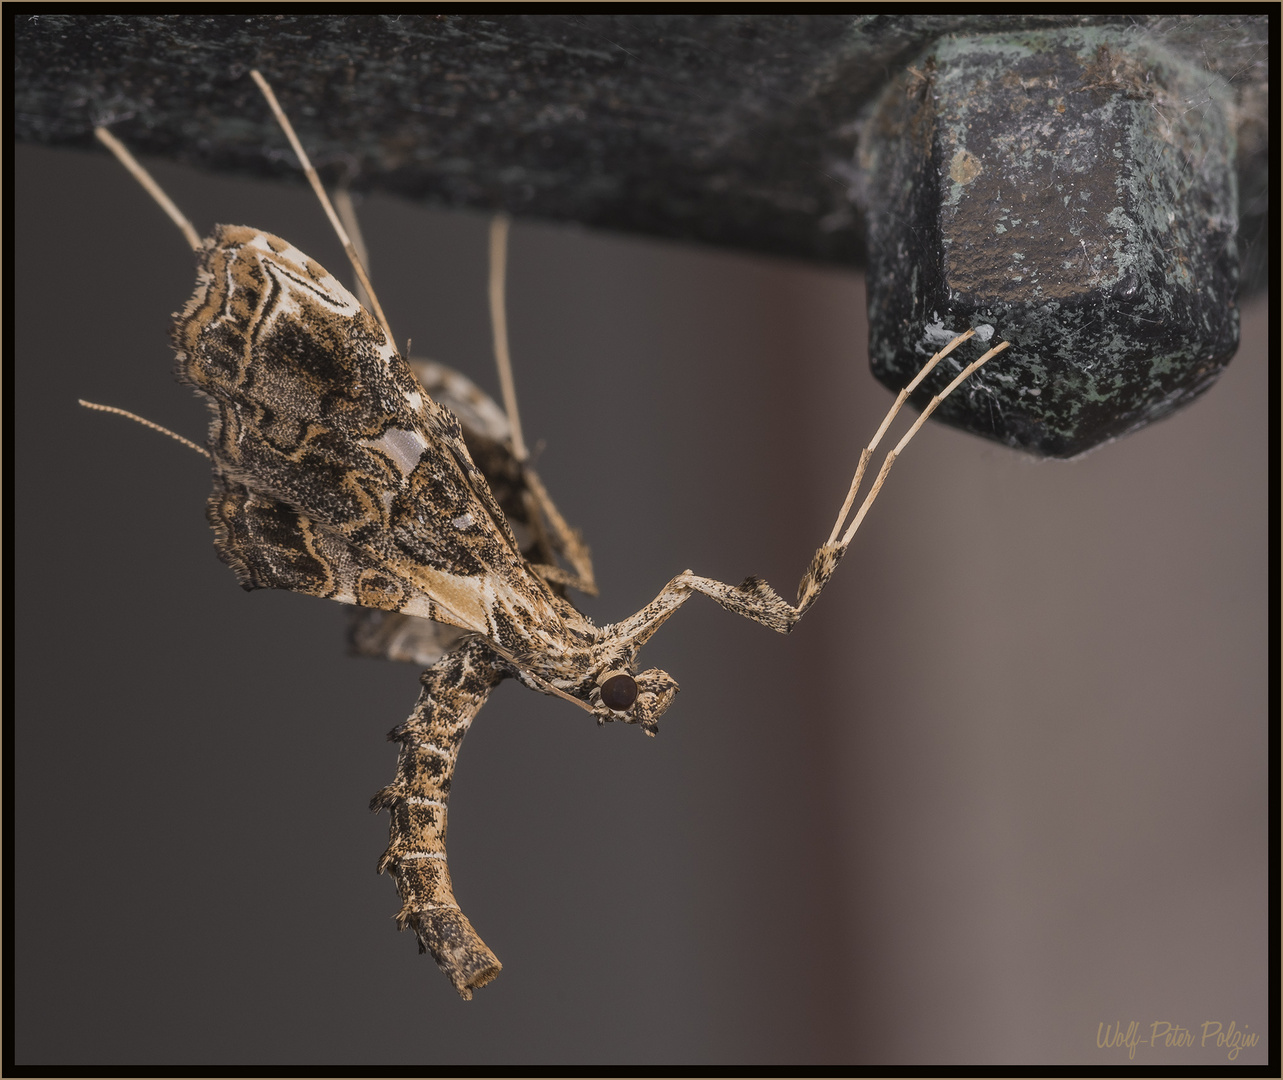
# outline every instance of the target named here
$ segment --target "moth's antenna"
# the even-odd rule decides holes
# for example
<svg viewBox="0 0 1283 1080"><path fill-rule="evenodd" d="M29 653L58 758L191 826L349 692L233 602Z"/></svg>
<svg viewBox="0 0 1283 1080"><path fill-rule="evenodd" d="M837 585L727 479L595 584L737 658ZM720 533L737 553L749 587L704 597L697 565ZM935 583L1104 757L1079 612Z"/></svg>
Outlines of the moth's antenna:
<svg viewBox="0 0 1283 1080"><path fill-rule="evenodd" d="M94 130L95 135L133 176L179 228L193 250L198 250L201 246L201 240L194 227L146 170L139 164L126 147L104 127L98 125Z"/></svg>
<svg viewBox="0 0 1283 1080"><path fill-rule="evenodd" d="M389 345L395 349L395 340L355 247L337 214L312 164L287 117L280 106L272 89L260 72L255 69L249 73L264 96L292 147L313 189L321 203L352 265L360 284L365 290L376 318L386 334Z"/></svg>
<svg viewBox="0 0 1283 1080"><path fill-rule="evenodd" d="M507 330L505 288L507 244L509 221L506 215L498 214L491 221L489 251L490 258L489 281L489 297L495 356L505 408L509 419L514 454L518 461L524 462L529 456L522 435L511 363Z"/></svg>
<svg viewBox="0 0 1283 1080"><path fill-rule="evenodd" d="M367 247L364 242L350 191L345 180L334 192L334 203L338 214L349 234L361 263L368 271L370 266ZM366 307L372 306L369 297L361 283L357 281L355 288L357 299Z"/></svg>
<svg viewBox="0 0 1283 1080"><path fill-rule="evenodd" d="M184 437L164 427L121 408L91 402L78 398L78 402L81 406L94 410L118 415L134 421L146 427L170 437L207 458L211 458L210 453L204 448Z"/></svg>

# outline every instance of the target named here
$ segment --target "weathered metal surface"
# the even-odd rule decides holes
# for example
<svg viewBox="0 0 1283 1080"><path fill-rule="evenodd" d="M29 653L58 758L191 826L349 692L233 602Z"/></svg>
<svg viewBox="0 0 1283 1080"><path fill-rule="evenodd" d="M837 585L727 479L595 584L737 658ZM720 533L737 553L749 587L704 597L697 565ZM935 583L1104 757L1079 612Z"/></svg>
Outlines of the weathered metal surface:
<svg viewBox="0 0 1283 1080"><path fill-rule="evenodd" d="M1238 134L1238 186L1246 195L1238 237L1253 284L1265 281L1262 235L1268 203L1268 17L1038 14L847 15L559 14L370 15L258 14L46 14L37 8L14 17L14 129L17 139L90 149L92 125L107 123L136 151L209 170L301 181L296 165L246 74L255 65L265 70L329 180L346 174L357 190L381 190L433 204L483 209L850 266L865 263L865 212L884 225L888 197L856 161L895 153L893 146L870 146L860 122L891 80L899 87L934 45L962 56L954 35L1055 32L1064 27L1095 27L1117 35L1119 56L1142 48L1185 60L1206 77L1199 88L1230 86L1224 126ZM995 255L991 231L971 195L951 207L949 260L974 275ZM1056 424L1116 433L1157 414L1098 378L1081 407L1099 417ZM1081 252L1076 270L1084 287L1098 290L1114 271L1108 252ZM950 415L975 405L968 427L987 433L995 399L975 393L956 402ZM1074 438L1000 434L1006 441L1052 453L1073 452ZM1030 367L1018 379L1026 397L1043 386L1045 357L1021 349ZM1173 118L1188 151L1217 126ZM1002 332L1023 343L1036 340L1009 303ZM1137 221L1156 222L1173 201L1159 190ZM1079 109L1083 123L1122 123L1115 109ZM899 328L875 317L874 344L883 351ZM1106 92L1103 85L1067 99L1067 110ZM1190 395L1158 378L1175 404ZM962 187L982 191L993 171ZM908 342L898 363L917 356ZM1150 366L1165 363L1159 343ZM1103 129L1083 136L1101 144ZM967 144L976 155L980 132Z"/></svg>
<svg viewBox="0 0 1283 1080"><path fill-rule="evenodd" d="M1238 346L1237 212L1230 86L1147 40L1106 27L947 39L888 89L870 121L862 147L869 183L871 356L876 375L892 389L905 385L925 357L966 326L992 327L1020 360L983 371L937 414L955 425L1041 455L1070 457L1168 414L1211 386Z"/></svg>
<svg viewBox="0 0 1283 1080"><path fill-rule="evenodd" d="M107 123L138 152L207 169L302 182L287 148L245 72L257 65L268 75L316 159L334 175L350 168L356 189L377 189L432 203L542 217L793 257L860 264L863 250L862 204L851 172L860 111L905 64L942 35L1105 22L1126 25L1130 34L1172 36L1197 20L1107 15L712 15L666 14L261 15L241 12L209 14L25 14L14 19L16 139L94 149L91 126ZM1235 71L1243 123L1266 124L1263 90L1267 25L1261 20L1227 19L1179 45L1213 68ZM1264 170L1264 147L1246 168Z"/></svg>

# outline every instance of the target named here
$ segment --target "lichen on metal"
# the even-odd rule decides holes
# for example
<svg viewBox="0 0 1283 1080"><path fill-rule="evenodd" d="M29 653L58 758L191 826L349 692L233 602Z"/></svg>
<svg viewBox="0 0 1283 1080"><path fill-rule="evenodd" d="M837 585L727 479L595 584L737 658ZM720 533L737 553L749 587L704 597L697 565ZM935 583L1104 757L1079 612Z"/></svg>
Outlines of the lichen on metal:
<svg viewBox="0 0 1283 1080"><path fill-rule="evenodd" d="M988 323L1013 342L1012 357L999 372L982 373L965 399L940 410L945 421L1040 455L1069 458L1165 415L1207 389L1236 350L1238 265L1234 133L1226 112L1233 92L1221 78L1187 64L1149 37L1098 27L944 39L885 92L865 124L861 161L869 188L871 361L879 379L900 386L920 354L931 351L929 327L942 321L956 330Z"/></svg>

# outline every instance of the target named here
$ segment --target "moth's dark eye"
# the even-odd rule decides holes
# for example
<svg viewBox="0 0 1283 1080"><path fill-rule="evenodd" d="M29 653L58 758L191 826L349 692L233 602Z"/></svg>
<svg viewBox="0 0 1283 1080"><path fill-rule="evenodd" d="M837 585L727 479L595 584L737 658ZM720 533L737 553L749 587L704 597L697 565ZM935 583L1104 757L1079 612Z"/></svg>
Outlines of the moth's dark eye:
<svg viewBox="0 0 1283 1080"><path fill-rule="evenodd" d="M625 673L620 673L607 678L600 686L601 701L609 708L615 711L625 711L633 705L638 695L638 686L633 677Z"/></svg>

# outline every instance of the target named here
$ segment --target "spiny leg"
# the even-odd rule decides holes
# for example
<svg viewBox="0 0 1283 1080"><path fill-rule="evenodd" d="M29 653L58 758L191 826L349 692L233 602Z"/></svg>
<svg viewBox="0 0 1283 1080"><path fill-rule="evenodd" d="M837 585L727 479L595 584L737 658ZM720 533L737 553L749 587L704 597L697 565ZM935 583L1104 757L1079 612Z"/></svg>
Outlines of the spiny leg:
<svg viewBox="0 0 1283 1080"><path fill-rule="evenodd" d="M547 492L537 474L530 466L526 464L524 471L528 515L532 521L543 520L553 535L548 539L552 550L563 556L572 568L567 571L558 566L542 565L535 567L545 580L573 588L590 596L598 595L589 548L583 541L581 533L567 523Z"/></svg>
<svg viewBox="0 0 1283 1080"><path fill-rule="evenodd" d="M570 573L558 567L544 565L537 568L545 580L570 587L593 596L598 595L589 552L578 531L570 527L552 501L538 476L528 464L529 456L524 440L516 395L507 328L506 305L506 273L509 219L501 213L492 219L489 238L489 297L495 359L505 408L508 418L514 458L523 465L529 498L527 504L528 516L532 523L546 522L551 531L550 546L570 563L572 569Z"/></svg>
<svg viewBox="0 0 1283 1080"><path fill-rule="evenodd" d="M703 593L728 610L785 634L791 630L824 588L881 489L894 462L939 404L986 362L1009 346L1004 341L964 368L943 391L933 397L893 450L889 451L857 513L842 531L873 451L909 395L942 358L975 333L970 330L954 339L931 359L899 395L867 447L862 451L856 473L828 541L819 547L799 585L796 606L787 602L764 580L753 577L736 586L684 572L673 579L649 606L611 630L632 641L643 642L694 592Z"/></svg>
<svg viewBox="0 0 1283 1080"><path fill-rule="evenodd" d="M390 811L390 844L379 863L378 872L391 871L402 899L402 907L396 918L401 928L413 927L423 951L428 951L465 1001L500 972L502 965L477 934L455 900L446 859L447 804L458 753L469 726L495 685L510 672L482 640L473 638L456 648L422 674L422 692L411 716L388 736L401 745L394 782L374 796L370 809Z"/></svg>
<svg viewBox="0 0 1283 1080"><path fill-rule="evenodd" d="M963 341L973 336L974 331L968 331L955 339L931 358L919 373L899 395L867 448L863 451L853 484L832 531L829 542L819 547L798 588L797 604L787 629L791 628L816 599L836 568L881 489L893 464L937 407L955 390L982 366L1009 346L1009 342L1001 342L966 367L939 393L933 396L909 429L886 457L859 509L839 539L835 539L845 520L871 454L904 402L939 361ZM770 586L762 585L768 592Z"/></svg>
<svg viewBox="0 0 1283 1080"><path fill-rule="evenodd" d="M511 362L507 330L505 286L509 221L505 215L499 214L492 219L489 237L489 300L495 358L505 410L508 416L514 455L523 464L529 456L523 439Z"/></svg>
<svg viewBox="0 0 1283 1080"><path fill-rule="evenodd" d="M368 249L364 241L349 188L346 179L334 192L333 201L338 215L348 233L358 258L369 274L370 265ZM359 302L367 308L371 306L371 302L361 282L356 280L354 291ZM409 350L407 346L407 360Z"/></svg>
<svg viewBox="0 0 1283 1080"><path fill-rule="evenodd" d="M370 262L368 248L364 241L349 185L351 178L345 177L334 191L333 201L337 214L347 232L360 263L369 275ZM373 308L373 301L358 278L354 283L353 292L362 306L369 310ZM411 357L411 340L407 337L403 356L408 361Z"/></svg>

